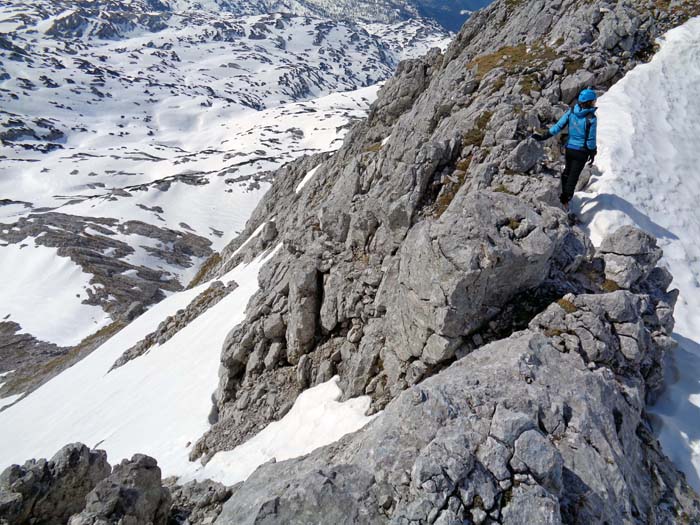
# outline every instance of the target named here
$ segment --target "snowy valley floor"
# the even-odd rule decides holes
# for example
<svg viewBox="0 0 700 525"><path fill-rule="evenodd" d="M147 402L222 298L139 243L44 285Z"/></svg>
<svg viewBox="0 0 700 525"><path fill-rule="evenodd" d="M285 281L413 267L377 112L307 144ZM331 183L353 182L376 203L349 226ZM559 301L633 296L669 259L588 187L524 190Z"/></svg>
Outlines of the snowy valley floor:
<svg viewBox="0 0 700 525"><path fill-rule="evenodd" d="M605 234L624 224L633 224L655 235L664 251L664 263L675 277L672 285L681 291L675 314L676 324L674 337L680 345L674 352L669 370L668 389L652 409L664 451L686 475L690 484L700 491L700 243L700 215L698 211L700 200L700 151L697 128L700 117L697 87L700 83L700 18L695 18L665 35L660 50L650 63L638 66L600 99L598 136L599 152L596 163L602 174L589 185L588 193L578 194L575 204L589 230L594 243L598 244Z"/></svg>

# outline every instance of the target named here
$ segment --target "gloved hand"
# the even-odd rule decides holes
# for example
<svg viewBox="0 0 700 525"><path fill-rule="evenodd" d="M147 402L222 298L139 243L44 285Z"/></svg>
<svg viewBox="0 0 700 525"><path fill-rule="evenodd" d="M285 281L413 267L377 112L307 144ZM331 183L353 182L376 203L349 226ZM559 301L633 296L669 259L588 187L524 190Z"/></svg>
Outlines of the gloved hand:
<svg viewBox="0 0 700 525"><path fill-rule="evenodd" d="M597 153L597 150L592 150L594 151L589 152L589 160L588 164L591 165L595 164L594 163L595 157Z"/></svg>
<svg viewBox="0 0 700 525"><path fill-rule="evenodd" d="M532 134L532 138L533 138L538 141L542 141L546 140L552 136L549 132L548 130L544 132L536 132Z"/></svg>

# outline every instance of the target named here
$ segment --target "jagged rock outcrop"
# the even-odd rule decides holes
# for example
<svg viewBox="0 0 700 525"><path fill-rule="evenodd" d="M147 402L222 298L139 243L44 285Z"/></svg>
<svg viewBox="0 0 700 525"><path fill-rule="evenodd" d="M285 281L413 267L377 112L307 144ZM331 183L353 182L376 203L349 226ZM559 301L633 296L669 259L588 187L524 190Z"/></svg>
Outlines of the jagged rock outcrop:
<svg viewBox="0 0 700 525"><path fill-rule="evenodd" d="M605 276L622 288L629 289L648 276L662 256L662 250L657 247L655 238L647 233L630 226L624 226L605 239L599 249L605 262Z"/></svg>
<svg viewBox="0 0 700 525"><path fill-rule="evenodd" d="M210 277L267 250L272 257L259 273L260 290L249 302L245 321L231 330L224 344L211 430L192 448L194 460L237 445L271 421L284 416L300 391L337 373L345 396L370 395L373 411L384 411L363 429L302 458L264 464L231 492L216 523L481 524L700 523L700 500L662 452L651 431L644 405L662 386L664 354L670 349L676 293L668 290L670 275L656 266L661 254L651 236L627 227L612 234L596 252L582 230L569 224L557 200L559 163L555 144L542 145L529 138L529 131L558 117L582 86L607 87L647 55L654 38L672 19L666 10L641 2L528 1L498 1L472 18L444 55L436 52L402 66L397 76L385 85L367 120L355 126L342 148L333 155L307 158L284 167L240 238L230 245L207 273ZM73 520L94 520L104 506L97 489L87 498L96 505Z"/></svg>
<svg viewBox="0 0 700 525"><path fill-rule="evenodd" d="M629 227L614 233L596 252L583 231L569 225L558 203L559 146L530 140L529 131L554 121L583 87L606 88L647 55L655 37L672 22L668 12L640 2L532 2L498 2L472 17L447 51L404 64L382 90L367 120L354 127L344 146L329 159L306 159L285 169L239 239L225 252L235 260L210 271L212 275L274 246L281 246L259 275L260 291L250 300L246 321L231 331L224 346L216 404L217 424L193 447L193 459L236 445L271 420L283 416L300 390L337 372L345 397L371 395L373 410L387 409L367 429L306 458L262 467L230 498L218 522L302 523L323 517L338 523L661 523L699 519L697 497L660 451L643 410L662 386L663 356L671 346L672 312L676 297L667 272L655 266L661 255L652 237ZM274 219L275 235L262 242L258 230ZM314 169L301 191L295 188Z"/></svg>
<svg viewBox="0 0 700 525"><path fill-rule="evenodd" d="M146 253L172 267L190 268L197 259L202 259L212 254L211 241L195 234L159 227L139 221L129 221L121 222L117 219L81 217L54 212L48 212L20 218L17 222L0 226L0 241L11 244L31 243L57 249L57 256L69 258L85 272L92 275L86 304L99 305L115 319L125 316L131 306L136 302L149 306L163 299L166 293L181 290L185 287L172 272L129 263L128 257L136 252L135 248L123 240L129 236L148 239L150 245L142 246Z"/></svg>
<svg viewBox="0 0 700 525"><path fill-rule="evenodd" d="M123 460L112 468L107 461L107 453L102 450L91 450L80 442L64 446L52 459L29 460L23 466L12 465L0 474L0 525L42 524L47 525L117 525L163 525L167 524L204 525L213 523L222 511L223 505L231 495L231 489L212 481L192 481L180 486L175 478L161 480L161 472L155 459L141 454Z"/></svg>
<svg viewBox="0 0 700 525"><path fill-rule="evenodd" d="M270 192L255 211L243 235L222 252L221 263L209 269L210 278L274 246L283 245L259 275L260 290L250 302L245 322L232 330L224 345L215 411L218 421L193 449L192 459L235 446L267 422L283 416L301 390L338 372L345 398L366 394L372 396L372 411L379 410L406 388L435 373L472 350L523 327L546 306L567 293L599 293L613 284L624 287L645 276L634 270L617 284L614 258L627 257L618 264L653 262L653 253L596 255L584 232L569 225L558 203L560 159L556 143L543 145L529 138L530 131L558 119L579 89L591 85L604 90L647 55L654 38L671 23L668 10L652 11L642 2L615 3L533 2L497 2L472 17L443 55L435 50L423 58L404 62L380 92L367 120L355 125L342 148L333 155L301 159L280 170ZM274 221L274 235L263 236L257 230ZM314 169L312 176L298 192L297 185Z"/></svg>
<svg viewBox="0 0 700 525"><path fill-rule="evenodd" d="M44 459L27 461L23 466L13 465L4 470L0 476L0 523L15 525L30 523L39 523L61 525L67 523L70 516L80 511L85 506L85 498L95 486L111 474L105 451L93 451L82 444L71 444L64 447L49 460Z"/></svg>
<svg viewBox="0 0 700 525"><path fill-rule="evenodd" d="M475 350L446 369L405 391L365 428L303 458L262 465L246 482L235 488L216 523L337 523L398 524L421 523L583 524L596 523L700 523L700 500L661 452L645 414L645 401L659 387L665 352L672 346L673 316L669 317L678 293L667 289L671 280L658 277L666 272L655 265L661 255L653 238L636 229L624 227L604 239L598 256L582 268L582 277L607 287L604 257L611 252L637 257L630 263L641 277L634 281L634 291L627 289L564 296L530 321L529 328Z"/></svg>
<svg viewBox="0 0 700 525"><path fill-rule="evenodd" d="M167 488L162 487L161 472L155 459L141 454L136 454L129 460L124 460L113 468L111 475L103 480L87 495L84 508L81 513L73 516L69 521L69 525L140 524L166 525L171 503L171 495Z"/></svg>
<svg viewBox="0 0 700 525"><path fill-rule="evenodd" d="M280 523L291 524L328 522L354 524L462 523L545 524L572 523L696 523L700 518L698 501L683 479L663 457L644 417L644 381L616 375L610 368L590 362L582 347L571 351L537 330L527 330L477 349L442 372L403 392L379 417L362 430L303 458L263 465L235 491L216 523Z"/></svg>
<svg viewBox="0 0 700 525"><path fill-rule="evenodd" d="M220 514L224 503L231 497L231 490L220 483L207 480L202 482L192 481L181 486L175 485L169 486L173 502L169 517L169 523L173 524L198 525L205 525L213 523Z"/></svg>

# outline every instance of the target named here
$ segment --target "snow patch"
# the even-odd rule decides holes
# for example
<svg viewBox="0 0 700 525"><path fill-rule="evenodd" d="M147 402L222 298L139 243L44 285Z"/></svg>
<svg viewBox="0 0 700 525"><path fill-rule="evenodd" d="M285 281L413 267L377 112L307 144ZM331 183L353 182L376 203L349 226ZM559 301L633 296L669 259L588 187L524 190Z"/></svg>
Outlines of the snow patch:
<svg viewBox="0 0 700 525"><path fill-rule="evenodd" d="M230 259L231 259L239 253L254 239L261 233L266 223L264 221L260 226L259 225L250 236L231 254Z"/></svg>
<svg viewBox="0 0 700 525"><path fill-rule="evenodd" d="M311 180L316 173L320 167L320 165L319 165L307 172L307 173L300 183L296 186L295 191L295 193L299 193L302 188Z"/></svg>
<svg viewBox="0 0 700 525"><path fill-rule="evenodd" d="M34 457L50 457L65 444L78 441L106 450L112 463L139 452L156 457L164 475L181 475L192 468L187 456L192 444L209 428L208 415L211 408L211 394L216 389L222 343L231 327L243 320L247 303L257 289L257 272L268 258L261 256L250 264L237 267L222 278L224 282L235 280L239 287L161 346L155 346L146 354L109 373L112 364L125 351L155 329L163 319L189 304L208 284L174 294L151 308L87 357L57 376L16 404L0 413L0 468Z"/></svg>
<svg viewBox="0 0 700 525"><path fill-rule="evenodd" d="M29 333L40 340L52 342L60 346L73 346L109 323L109 317L100 307L82 304L89 297L82 291L90 285L90 275L83 272L81 268L68 258L58 256L56 249L35 244L31 238L23 242L26 246L12 244L0 247L0 273L3 277L2 292L0 296L0 318L19 323L22 333Z"/></svg>
<svg viewBox="0 0 700 525"><path fill-rule="evenodd" d="M349 433L360 429L375 417L364 415L370 404L370 398L366 396L355 398L342 403L338 401L342 393L338 386L339 376L327 382L316 386L301 393L288 414L281 420L270 424L258 434L243 444L230 451L217 453L206 465L180 478L180 484L193 479L201 480L212 479L229 486L245 480L262 464L274 458L278 461L289 459L307 454L318 448L334 442Z"/></svg>

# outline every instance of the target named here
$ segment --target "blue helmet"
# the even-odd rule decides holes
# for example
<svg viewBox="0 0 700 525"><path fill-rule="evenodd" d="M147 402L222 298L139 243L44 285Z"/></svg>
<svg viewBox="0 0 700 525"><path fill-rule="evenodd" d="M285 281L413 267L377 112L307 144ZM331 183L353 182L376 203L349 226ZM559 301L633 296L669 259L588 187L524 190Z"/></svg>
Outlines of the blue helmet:
<svg viewBox="0 0 700 525"><path fill-rule="evenodd" d="M594 90L590 89L585 89L579 94L578 101L578 102L583 103L592 101L597 99L597 96Z"/></svg>

